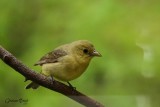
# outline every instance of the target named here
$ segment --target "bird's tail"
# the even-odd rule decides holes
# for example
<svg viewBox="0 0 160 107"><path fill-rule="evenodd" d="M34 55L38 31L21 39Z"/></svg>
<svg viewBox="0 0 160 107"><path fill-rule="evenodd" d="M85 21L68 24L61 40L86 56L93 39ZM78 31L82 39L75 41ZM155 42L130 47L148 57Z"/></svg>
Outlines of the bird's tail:
<svg viewBox="0 0 160 107"><path fill-rule="evenodd" d="M34 82L32 82L26 86L26 89L31 89L29 88L36 89L39 87L39 86L40 85Z"/></svg>

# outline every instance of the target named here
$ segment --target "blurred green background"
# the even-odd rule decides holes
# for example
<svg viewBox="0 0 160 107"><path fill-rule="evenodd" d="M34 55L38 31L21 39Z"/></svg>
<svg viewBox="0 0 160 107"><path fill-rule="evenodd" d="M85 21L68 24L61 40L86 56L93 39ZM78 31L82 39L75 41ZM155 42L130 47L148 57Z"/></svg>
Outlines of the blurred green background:
<svg viewBox="0 0 160 107"><path fill-rule="evenodd" d="M160 47L160 1L156 0L79 0L4 0L0 0L0 44L13 54L20 60L29 67L39 72L42 68L33 65L39 58L59 45L82 39L87 39L94 43L95 47L104 57L99 58L94 58L87 70L82 76L70 82L81 92L102 103L107 107L160 107L160 65ZM83 106L66 97L58 93L54 92L42 87L36 90L25 90L25 86L30 82L25 83L23 76L16 72L0 60L0 107L54 107L81 107ZM16 100L21 98L29 101L26 103L4 103L7 98Z"/></svg>

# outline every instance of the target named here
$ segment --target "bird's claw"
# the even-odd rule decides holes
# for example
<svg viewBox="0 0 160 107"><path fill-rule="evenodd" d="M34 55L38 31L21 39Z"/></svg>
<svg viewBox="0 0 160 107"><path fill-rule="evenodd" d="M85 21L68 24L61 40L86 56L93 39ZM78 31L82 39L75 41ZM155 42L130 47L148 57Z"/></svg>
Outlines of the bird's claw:
<svg viewBox="0 0 160 107"><path fill-rule="evenodd" d="M67 82L70 88L72 88L72 90L76 90L76 87L74 87L68 82Z"/></svg>

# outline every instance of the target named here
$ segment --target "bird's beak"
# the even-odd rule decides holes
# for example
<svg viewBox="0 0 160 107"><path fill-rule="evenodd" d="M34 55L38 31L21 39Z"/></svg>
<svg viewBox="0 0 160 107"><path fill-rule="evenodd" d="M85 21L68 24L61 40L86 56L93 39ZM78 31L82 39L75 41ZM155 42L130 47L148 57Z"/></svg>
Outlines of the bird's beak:
<svg viewBox="0 0 160 107"><path fill-rule="evenodd" d="M100 57L102 56L100 53L95 50L94 50L92 54L91 55L91 56L95 56Z"/></svg>

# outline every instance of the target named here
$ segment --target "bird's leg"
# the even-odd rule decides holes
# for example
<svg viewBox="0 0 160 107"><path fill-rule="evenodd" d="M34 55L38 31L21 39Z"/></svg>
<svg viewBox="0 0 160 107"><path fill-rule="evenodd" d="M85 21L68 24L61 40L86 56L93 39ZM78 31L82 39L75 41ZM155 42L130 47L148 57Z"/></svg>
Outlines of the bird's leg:
<svg viewBox="0 0 160 107"><path fill-rule="evenodd" d="M52 85L54 83L54 79L52 75L51 74Z"/></svg>
<svg viewBox="0 0 160 107"><path fill-rule="evenodd" d="M74 87L68 82L67 82L69 86L70 87L74 90L76 90L76 87Z"/></svg>

